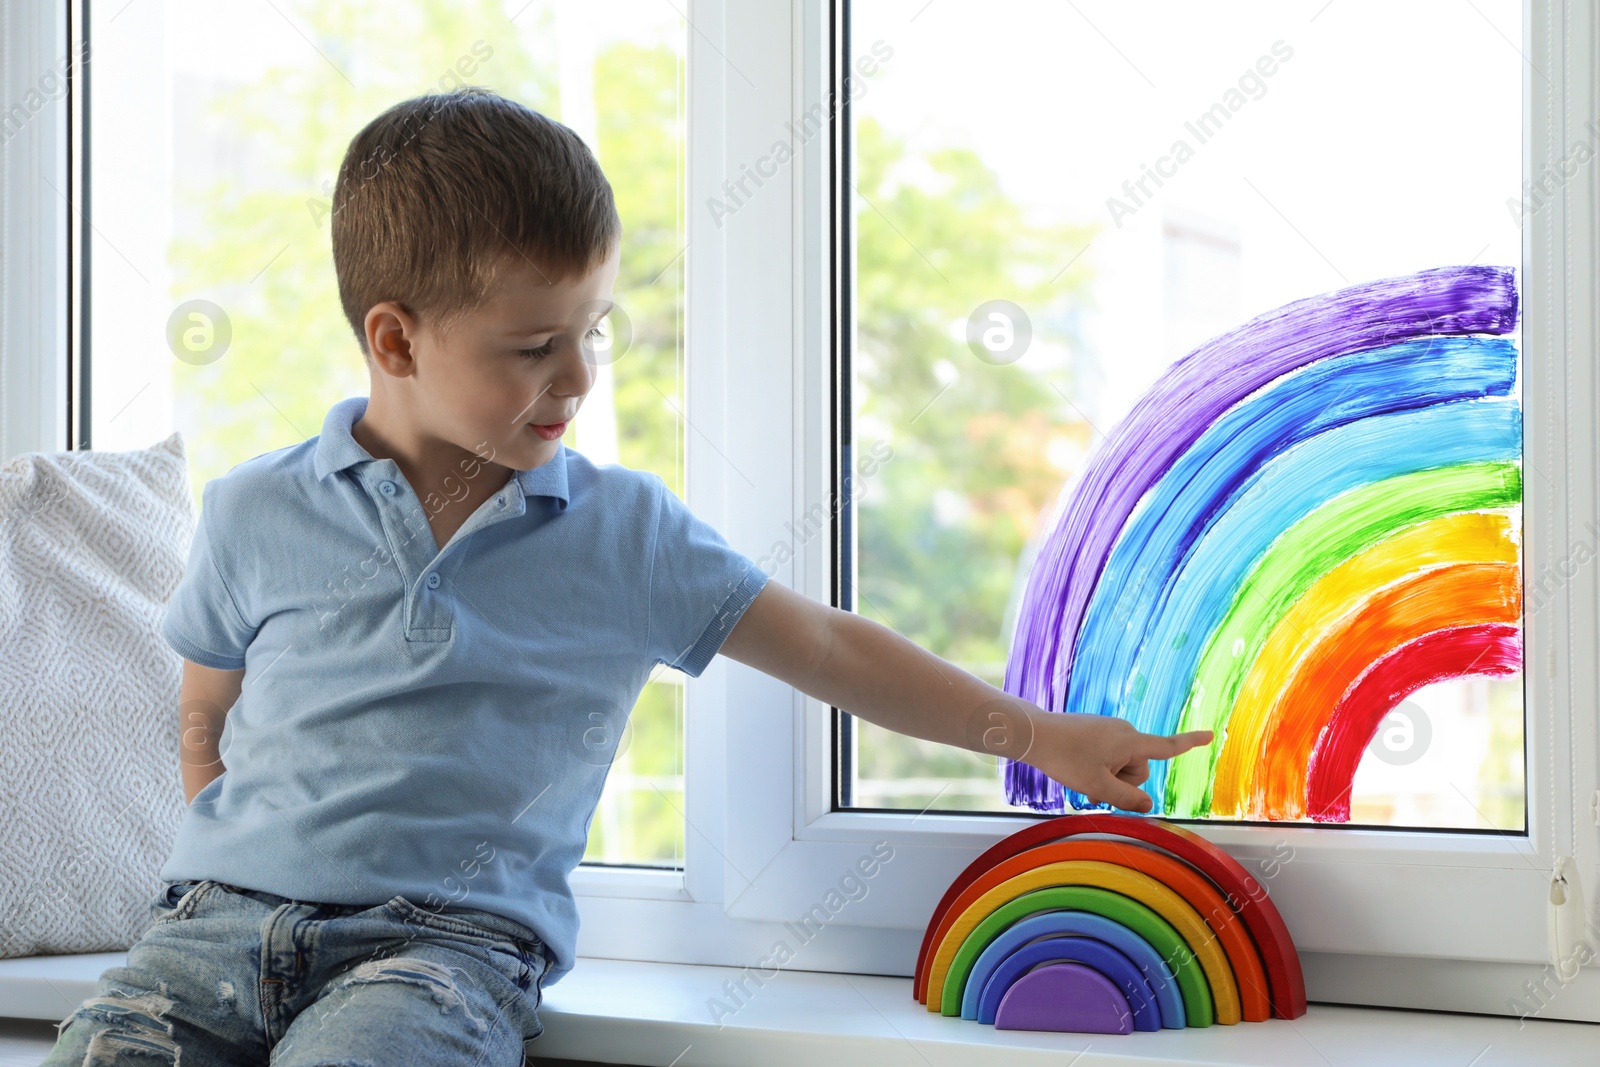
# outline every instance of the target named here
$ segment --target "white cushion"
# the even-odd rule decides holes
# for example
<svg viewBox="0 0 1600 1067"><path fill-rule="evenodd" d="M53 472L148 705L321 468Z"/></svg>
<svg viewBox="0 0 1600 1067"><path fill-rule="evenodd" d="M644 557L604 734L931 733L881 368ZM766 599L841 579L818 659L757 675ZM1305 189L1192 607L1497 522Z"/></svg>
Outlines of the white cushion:
<svg viewBox="0 0 1600 1067"><path fill-rule="evenodd" d="M181 661L160 637L159 624L182 575L195 525L183 440L177 432L146 450L23 453L0 466L0 842L0 958L126 950L147 927L163 864L185 807L178 748Z"/></svg>

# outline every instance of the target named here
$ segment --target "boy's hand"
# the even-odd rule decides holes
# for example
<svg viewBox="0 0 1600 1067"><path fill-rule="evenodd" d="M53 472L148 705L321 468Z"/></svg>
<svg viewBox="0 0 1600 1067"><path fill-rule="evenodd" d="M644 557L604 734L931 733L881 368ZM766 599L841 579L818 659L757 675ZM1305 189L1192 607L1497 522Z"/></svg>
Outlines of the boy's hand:
<svg viewBox="0 0 1600 1067"><path fill-rule="evenodd" d="M1148 812L1153 806L1149 795L1139 788L1150 776L1149 759L1169 759L1213 740L1214 732L1206 729L1169 735L1143 733L1126 720L1107 716L1070 713L1050 713L1023 699L1009 696L1003 700L991 701L975 717L976 734L968 738L995 755L1022 760L1070 789L1076 790L1095 802L1107 802L1126 811Z"/></svg>

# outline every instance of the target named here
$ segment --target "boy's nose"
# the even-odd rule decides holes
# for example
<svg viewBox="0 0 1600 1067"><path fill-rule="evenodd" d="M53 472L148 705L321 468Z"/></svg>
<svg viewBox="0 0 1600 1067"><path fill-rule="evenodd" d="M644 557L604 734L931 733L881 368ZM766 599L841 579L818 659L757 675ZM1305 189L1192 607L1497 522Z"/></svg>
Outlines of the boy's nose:
<svg viewBox="0 0 1600 1067"><path fill-rule="evenodd" d="M579 345L573 359L566 361L563 368L564 374L560 383L552 388L553 395L580 400L592 389L599 367L589 356L587 349Z"/></svg>

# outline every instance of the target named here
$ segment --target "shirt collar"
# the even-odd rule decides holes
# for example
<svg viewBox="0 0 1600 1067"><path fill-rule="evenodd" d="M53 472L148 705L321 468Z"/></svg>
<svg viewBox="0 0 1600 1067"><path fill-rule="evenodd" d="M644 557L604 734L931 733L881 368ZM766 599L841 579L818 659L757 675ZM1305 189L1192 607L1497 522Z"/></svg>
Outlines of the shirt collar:
<svg viewBox="0 0 1600 1067"><path fill-rule="evenodd" d="M351 428L366 410L369 398L364 396L347 397L333 404L325 417L315 450L314 471L319 479L358 463L377 460L352 436ZM541 495L554 498L562 511L568 506L567 453L563 442L558 440L557 452L549 461L532 469L513 472L513 480L519 484L525 496Z"/></svg>

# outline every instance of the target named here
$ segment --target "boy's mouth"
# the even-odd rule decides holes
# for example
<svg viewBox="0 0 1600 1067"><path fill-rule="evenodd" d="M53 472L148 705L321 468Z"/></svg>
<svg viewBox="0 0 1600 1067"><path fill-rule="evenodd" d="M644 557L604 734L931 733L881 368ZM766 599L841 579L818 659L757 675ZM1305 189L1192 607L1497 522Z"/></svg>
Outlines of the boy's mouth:
<svg viewBox="0 0 1600 1067"><path fill-rule="evenodd" d="M547 440L555 440L562 436L567 425L567 421L545 425L533 424L528 424L538 435Z"/></svg>

